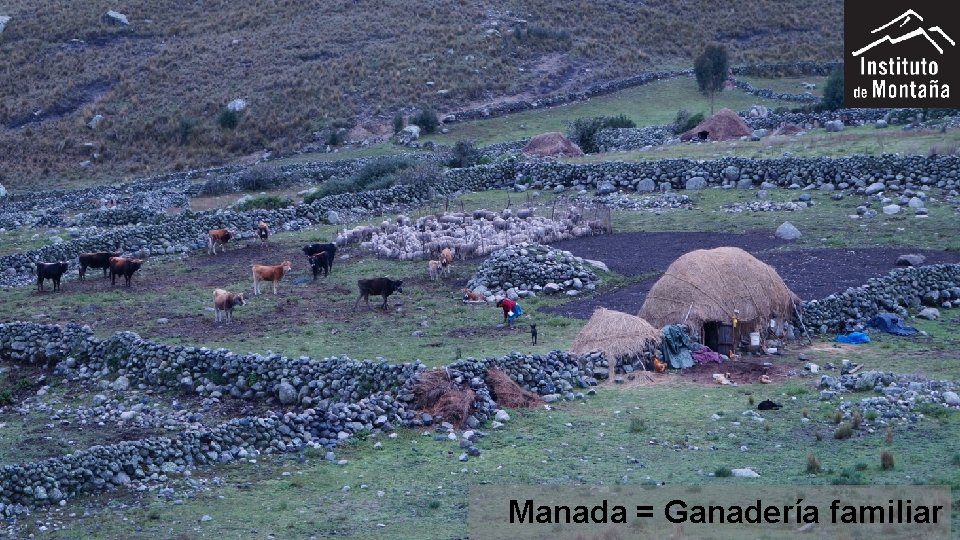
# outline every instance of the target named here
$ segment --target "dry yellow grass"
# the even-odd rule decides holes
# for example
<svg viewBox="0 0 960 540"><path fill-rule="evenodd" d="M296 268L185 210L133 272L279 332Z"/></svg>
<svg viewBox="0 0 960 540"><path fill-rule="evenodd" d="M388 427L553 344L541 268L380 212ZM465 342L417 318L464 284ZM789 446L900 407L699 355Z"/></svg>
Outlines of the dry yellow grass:
<svg viewBox="0 0 960 540"><path fill-rule="evenodd" d="M705 42L719 38L730 46L734 62L835 59L841 55L842 4L835 0L732 1L720 3L707 0L650 0L641 4L627 0L499 2L495 4L450 0L422 3L394 0L271 1L182 3L169 0L130 0L116 6L101 2L59 2L51 0L10 0L3 13L13 17L0 38L0 149L4 154L6 183L25 185L34 179L117 176L219 163L268 148L282 153L314 141L313 132L337 119L360 119L371 128L388 125L393 113L425 103L444 111L505 96L550 94L582 87L587 82L668 67L686 66ZM235 129L220 129L216 119L226 103L238 97L250 103ZM111 26L101 20L109 7L128 15L130 27ZM97 113L106 118L96 132L84 126ZM526 29L514 21L526 19Z"/></svg>

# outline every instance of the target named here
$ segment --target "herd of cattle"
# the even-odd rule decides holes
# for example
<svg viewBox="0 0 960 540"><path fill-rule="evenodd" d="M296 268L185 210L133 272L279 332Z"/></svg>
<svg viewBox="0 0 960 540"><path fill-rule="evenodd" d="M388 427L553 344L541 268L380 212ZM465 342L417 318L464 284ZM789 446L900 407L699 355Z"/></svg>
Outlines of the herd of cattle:
<svg viewBox="0 0 960 540"><path fill-rule="evenodd" d="M78 256L80 281L84 280L88 268L102 269L104 278L110 273L111 285L115 285L117 276L122 276L127 287L131 286L132 276L142 265L145 260L122 256L120 252L102 252L83 253ZM321 273L326 277L331 273L337 250L336 243L315 243L303 247L302 251L306 255L316 282ZM358 280L359 295L354 307L358 307L360 299L364 299L369 309L369 295L383 296L382 309L386 310L388 297L394 293L402 293L402 281L382 277ZM261 282L270 282L275 295L279 283L292 269L292 261L284 261L277 265L251 265L254 295L261 295ZM248 301L243 293L235 293L217 287L213 293L216 322L231 320L234 307L245 305ZM68 263L63 261L50 263L36 262L38 291L44 291L44 280L52 280L54 291L59 291L62 277L68 269ZM207 251L210 256L226 250L226 244L237 235L228 229L215 229L208 232ZM448 275L454 257L451 249L444 249L437 261L429 260L428 271L430 278L435 280L442 275ZM257 224L256 233L262 245L266 245L270 235L269 225L261 221Z"/></svg>

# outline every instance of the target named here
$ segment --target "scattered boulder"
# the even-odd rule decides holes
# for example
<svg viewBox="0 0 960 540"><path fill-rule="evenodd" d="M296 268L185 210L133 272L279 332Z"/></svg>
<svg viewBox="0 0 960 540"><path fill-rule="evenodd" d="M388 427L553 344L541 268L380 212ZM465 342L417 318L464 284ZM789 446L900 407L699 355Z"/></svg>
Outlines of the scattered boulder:
<svg viewBox="0 0 960 540"><path fill-rule="evenodd" d="M104 22L115 25L124 26L129 26L129 21L126 15L113 10L108 10L103 17Z"/></svg>
<svg viewBox="0 0 960 540"><path fill-rule="evenodd" d="M651 192L655 191L656 187L655 182L651 179L643 179L637 183L636 187L636 191L641 192Z"/></svg>
<svg viewBox="0 0 960 540"><path fill-rule="evenodd" d="M699 176L688 179L684 187L688 190L697 190L706 188L707 184L706 180L702 177Z"/></svg>
<svg viewBox="0 0 960 540"><path fill-rule="evenodd" d="M824 127L827 132L838 132L843 131L844 125L842 121L838 120L829 121L824 123Z"/></svg>
<svg viewBox="0 0 960 540"><path fill-rule="evenodd" d="M731 472L734 477L745 478L757 478L761 476L756 472L750 468L739 468L737 469L732 469Z"/></svg>
<svg viewBox="0 0 960 540"><path fill-rule="evenodd" d="M960 396L955 392L951 391L943 392L942 396L946 404L952 406L960 406Z"/></svg>
<svg viewBox="0 0 960 540"><path fill-rule="evenodd" d="M278 397L281 403L281 404L288 405L294 404L297 400L297 390L289 383L284 381L279 384L278 391Z"/></svg>
<svg viewBox="0 0 960 540"><path fill-rule="evenodd" d="M0 33L4 32L5 27L10 20L11 20L11 16L4 16L0 15Z"/></svg>
<svg viewBox="0 0 960 540"><path fill-rule="evenodd" d="M1 184L0 185L0 200L8 195L8 193L5 187Z"/></svg>
<svg viewBox="0 0 960 540"><path fill-rule="evenodd" d="M900 205L894 204L888 204L890 205L882 206L882 210L885 215L894 215L900 213L901 209Z"/></svg>
<svg viewBox="0 0 960 540"><path fill-rule="evenodd" d="M775 236L778 238L791 241L801 238L801 233L791 222L785 222L776 229Z"/></svg>
<svg viewBox="0 0 960 540"><path fill-rule="evenodd" d="M882 182L874 182L865 188L865 195L872 195L884 191L886 185Z"/></svg>
<svg viewBox="0 0 960 540"><path fill-rule="evenodd" d="M226 107L229 111L236 112L240 112L247 108L247 102L243 99L238 98L233 100L228 103Z"/></svg>
<svg viewBox="0 0 960 540"><path fill-rule="evenodd" d="M926 261L926 257L920 254L905 254L899 256L896 261L895 265L901 267L914 266L921 266Z"/></svg>
<svg viewBox="0 0 960 540"><path fill-rule="evenodd" d="M936 320L940 318L940 313L938 309L931 307L927 307L920 311L920 312L917 316L924 319L931 320Z"/></svg>
<svg viewBox="0 0 960 540"><path fill-rule="evenodd" d="M130 380L125 376L120 376L110 385L112 390L120 392L128 390L130 386Z"/></svg>

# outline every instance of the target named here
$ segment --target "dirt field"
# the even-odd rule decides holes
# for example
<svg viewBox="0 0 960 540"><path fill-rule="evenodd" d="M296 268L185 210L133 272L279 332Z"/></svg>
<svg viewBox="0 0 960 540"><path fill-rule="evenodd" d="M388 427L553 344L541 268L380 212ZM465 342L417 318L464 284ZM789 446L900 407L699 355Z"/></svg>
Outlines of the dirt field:
<svg viewBox="0 0 960 540"><path fill-rule="evenodd" d="M776 269L789 287L803 300L816 299L864 284L869 278L880 276L895 268L895 262L898 256L905 253L920 253L927 257L926 264L947 263L960 263L960 253L944 251L914 250L891 248L866 248L858 250L824 248L791 250L781 248L790 244L766 234L735 234L700 232L653 232L649 233L627 233L596 237L586 237L557 244L558 248L568 250L579 256L604 262L612 270L627 276L637 276L654 272L663 272L676 258L694 249L707 249L724 246L742 247ZM658 278L654 277L634 284L585 299L545 310L557 314L586 320L598 306L635 314L642 305L647 293Z"/></svg>

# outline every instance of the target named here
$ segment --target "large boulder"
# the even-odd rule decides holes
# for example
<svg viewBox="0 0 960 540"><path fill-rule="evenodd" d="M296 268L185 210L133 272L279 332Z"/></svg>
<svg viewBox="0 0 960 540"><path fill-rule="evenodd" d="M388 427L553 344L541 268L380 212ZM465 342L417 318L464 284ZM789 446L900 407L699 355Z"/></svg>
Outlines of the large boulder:
<svg viewBox="0 0 960 540"><path fill-rule="evenodd" d="M829 121L824 123L824 127L826 131L831 132L838 132L843 131L844 125L842 121L838 120Z"/></svg>
<svg viewBox="0 0 960 540"><path fill-rule="evenodd" d="M636 187L636 191L641 192L651 192L655 191L656 187L655 182L651 179L643 179L638 182Z"/></svg>
<svg viewBox="0 0 960 540"><path fill-rule="evenodd" d="M882 182L874 182L865 188L865 195L872 195L884 191L886 185Z"/></svg>
<svg viewBox="0 0 960 540"><path fill-rule="evenodd" d="M918 254L905 254L899 256L896 261L896 266L904 267L909 266L922 266L926 259L924 255Z"/></svg>
<svg viewBox="0 0 960 540"><path fill-rule="evenodd" d="M5 187L1 184L0 185L0 200L8 195L8 193Z"/></svg>
<svg viewBox="0 0 960 540"><path fill-rule="evenodd" d="M688 190L697 190L706 188L708 184L706 180L702 177L699 176L688 179L684 187Z"/></svg>
<svg viewBox="0 0 960 540"><path fill-rule="evenodd" d="M104 22L115 25L124 26L129 26L129 21L126 15L113 10L108 10L103 17Z"/></svg>
<svg viewBox="0 0 960 540"><path fill-rule="evenodd" d="M561 156L572 157L583 156L584 153L580 147L565 137L562 133L556 132L549 132L533 137L522 150L524 154L540 157L552 157Z"/></svg>
<svg viewBox="0 0 960 540"><path fill-rule="evenodd" d="M10 20L11 20L11 16L6 16L0 15L0 33L4 32L5 27Z"/></svg>
<svg viewBox="0 0 960 540"><path fill-rule="evenodd" d="M801 233L791 222L785 222L776 229L775 236L782 239L791 241L801 238Z"/></svg>
<svg viewBox="0 0 960 540"><path fill-rule="evenodd" d="M288 405L294 404L297 400L298 395L296 389L288 382L285 381L280 383L278 390L278 398L281 404Z"/></svg>

